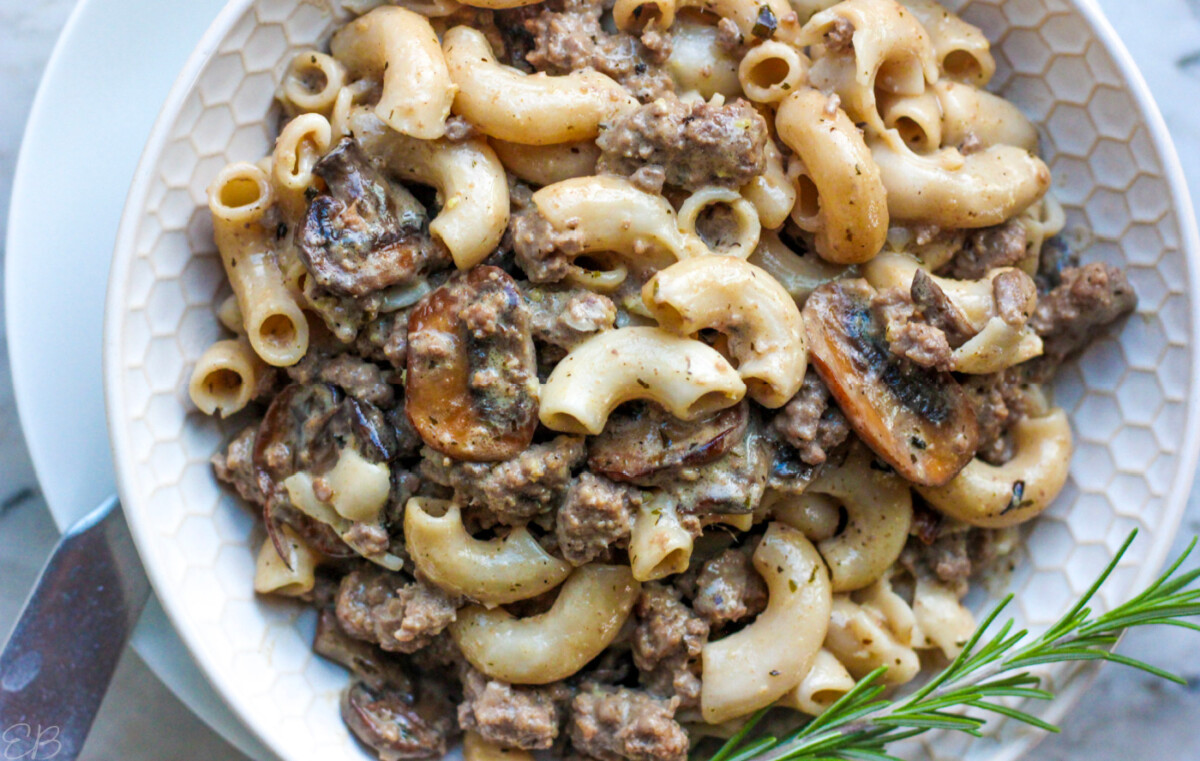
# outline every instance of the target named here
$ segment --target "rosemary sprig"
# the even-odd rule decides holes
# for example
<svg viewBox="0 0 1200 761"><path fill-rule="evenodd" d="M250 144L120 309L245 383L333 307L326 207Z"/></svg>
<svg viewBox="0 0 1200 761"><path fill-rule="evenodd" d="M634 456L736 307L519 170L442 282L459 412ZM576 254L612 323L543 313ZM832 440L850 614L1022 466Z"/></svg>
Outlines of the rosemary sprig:
<svg viewBox="0 0 1200 761"><path fill-rule="evenodd" d="M1048 701L1055 695L1040 688L1040 679L1028 670L1041 664L1075 661L1107 661L1122 664L1183 685L1184 679L1139 660L1111 652L1121 635L1129 629L1154 625L1180 626L1200 632L1199 624L1184 619L1200 615L1200 569L1180 571L1196 546L1197 540L1155 581L1137 596L1108 612L1094 616L1088 604L1117 567L1138 533L1133 530L1107 567L1074 607L1045 632L1033 638L1024 630L1015 631L1012 618L997 627L997 622L1013 598L1010 594L982 622L955 660L913 693L894 700L881 697L886 688L881 682L886 666L867 675L829 709L781 738L756 736L753 731L767 711L756 714L742 730L732 738L708 761L902 761L886 751L889 744L937 729L958 731L980 737L988 719L961 713L967 707L1002 716L1054 733L1058 728L1018 708L1000 702L1006 698Z"/></svg>

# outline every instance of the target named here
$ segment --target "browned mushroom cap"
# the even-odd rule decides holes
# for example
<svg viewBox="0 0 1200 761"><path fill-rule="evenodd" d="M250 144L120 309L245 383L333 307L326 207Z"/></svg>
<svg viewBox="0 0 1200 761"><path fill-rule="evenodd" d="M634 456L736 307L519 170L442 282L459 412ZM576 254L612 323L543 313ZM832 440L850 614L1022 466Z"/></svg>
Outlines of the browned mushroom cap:
<svg viewBox="0 0 1200 761"><path fill-rule="evenodd" d="M335 611L331 608L323 608L320 613L313 643L314 652L348 669L373 690L385 690L409 696L414 696L414 686L411 678L397 657L387 653L371 643L353 638L346 634L338 622Z"/></svg>
<svg viewBox="0 0 1200 761"><path fill-rule="evenodd" d="M654 403L636 403L622 408L610 416L603 433L591 440L589 446L589 466L592 471L617 481L636 482L665 469L677 466L697 466L712 462L726 454L743 436L747 425L749 406L744 402L694 421L684 421L676 418Z"/></svg>
<svg viewBox="0 0 1200 761"><path fill-rule="evenodd" d="M428 234L426 209L403 186L391 181L370 164L355 140L346 138L314 166L313 173L324 180L330 192L312 198L298 242L301 258L318 283L333 292L350 296L363 296L390 286L411 281L424 273L447 266L451 261L447 251Z"/></svg>
<svg viewBox="0 0 1200 761"><path fill-rule="evenodd" d="M498 267L479 266L466 273L458 273L418 305L410 315L407 378L406 413L426 445L456 459L472 461L500 461L514 457L530 445L537 423L539 389L529 312L512 278Z"/></svg>
<svg viewBox="0 0 1200 761"><path fill-rule="evenodd" d="M343 720L359 740L379 753L380 757L393 760L440 758L446 754L456 726L453 716L453 706L446 701L419 700L414 702L409 695L389 689L373 689L363 682L357 681L344 692L341 708Z"/></svg>
<svg viewBox="0 0 1200 761"><path fill-rule="evenodd" d="M291 384L276 396L260 424L255 440L253 460L257 482L265 497L264 524L282 559L289 557L279 529L280 524L288 524L315 550L331 557L352 557L356 553L344 543L333 529L292 507L283 486L285 479L298 472L305 471L318 475L330 471L346 448L352 448L371 462L387 462L395 457L398 449L395 431L382 411L369 403L345 396L334 386L322 383Z"/></svg>
<svg viewBox="0 0 1200 761"><path fill-rule="evenodd" d="M253 456L259 486L265 494L271 494L288 477L299 471L306 471L318 475L326 472L336 464L343 449L353 448L370 462L387 462L395 457L397 449L396 433L383 412L370 403L346 396L334 386L322 383L291 384L276 396L260 424L256 438Z"/></svg>
<svg viewBox="0 0 1200 761"><path fill-rule="evenodd" d="M269 497L287 477L303 468L305 455L312 440L341 401L342 393L330 384L290 384L275 397L260 424L254 447L253 460L260 489ZM318 425L311 425L309 421L321 421Z"/></svg>
<svg viewBox="0 0 1200 761"><path fill-rule="evenodd" d="M881 324L871 315L870 302L875 292L864 279L833 282L816 289L804 307L804 316L814 365L859 437L906 479L920 485L939 486L949 481L970 461L978 443L978 423L966 395L951 375L904 361L889 350Z"/></svg>

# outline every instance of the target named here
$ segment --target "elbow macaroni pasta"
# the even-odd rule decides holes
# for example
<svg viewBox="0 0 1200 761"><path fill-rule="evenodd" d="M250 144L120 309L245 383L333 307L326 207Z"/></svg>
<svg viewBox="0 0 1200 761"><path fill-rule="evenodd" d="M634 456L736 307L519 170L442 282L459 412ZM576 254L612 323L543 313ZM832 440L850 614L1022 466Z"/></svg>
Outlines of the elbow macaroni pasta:
<svg viewBox="0 0 1200 761"><path fill-rule="evenodd" d="M576 247L579 253L609 252L621 255L632 263L643 261L660 267L678 259L709 252L700 240L681 231L675 211L664 198L642 191L626 180L613 177L596 176L570 179L545 187L533 194L533 204L553 228L560 231L571 230L577 238Z"/></svg>
<svg viewBox="0 0 1200 761"><path fill-rule="evenodd" d="M329 55L316 50L306 50L296 54L292 59L280 88L281 99L298 113L318 113L327 115L331 112L346 81L347 73L345 66Z"/></svg>
<svg viewBox="0 0 1200 761"><path fill-rule="evenodd" d="M1072 447L1071 430L1064 411L1056 409L1043 417L1023 419L1014 428L1016 455L1004 465L994 466L977 459L973 460L953 479L943 487L918 487L921 495L940 511L972 525L999 528L1016 525L1032 519L1046 509L1063 488L1067 478Z"/></svg>
<svg viewBox="0 0 1200 761"><path fill-rule="evenodd" d="M620 403L636 399L653 399L679 418L689 420L736 404L745 395L746 387L737 372L721 354L700 341L679 337L658 328L629 327L599 333L574 349L555 368L542 388L540 418L543 425L557 431L597 435L602 431L609 415Z"/></svg>
<svg viewBox="0 0 1200 761"><path fill-rule="evenodd" d="M990 81L996 69L995 61L990 51L990 44L981 31L931 0L903 0L904 5L913 12L929 35L942 75L950 79L982 87Z"/></svg>
<svg viewBox="0 0 1200 761"><path fill-rule="evenodd" d="M262 227L262 218L272 199L273 193L266 173L255 165L242 163L226 166L209 190L209 206L213 217L214 235L228 277L244 319L248 338L256 353L269 365L280 367L291 366L301 359L308 347L308 323L295 299L285 286L272 249L272 235Z"/></svg>
<svg viewBox="0 0 1200 761"><path fill-rule="evenodd" d="M798 89L806 80L809 60L793 46L783 42L769 40L747 51L739 65L738 76L742 90L748 99L761 103L776 103Z"/></svg>
<svg viewBox="0 0 1200 761"><path fill-rule="evenodd" d="M933 92L927 91L917 96L906 96L882 95L879 100L879 109L884 127L888 130L894 130L908 147L917 153L928 154L942 146L945 139L943 132L944 115L941 103ZM964 136L959 136L960 143Z"/></svg>
<svg viewBox="0 0 1200 761"><path fill-rule="evenodd" d="M518 177L536 186L546 186L572 179L595 175L600 151L594 142L588 140L544 146L528 146L492 138L490 144L506 169Z"/></svg>
<svg viewBox="0 0 1200 761"><path fill-rule="evenodd" d="M994 145L1009 145L1034 153L1038 146L1038 135L1036 127L1010 102L988 92L968 85L944 80L935 85L933 91L942 116L942 145L959 146L971 135L981 147L990 147Z"/></svg>
<svg viewBox="0 0 1200 761"><path fill-rule="evenodd" d="M789 217L797 199L797 191L786 171L783 156L773 140L767 140L765 152L766 167L763 173L741 188L741 195L757 209L761 228L768 230L776 230L783 226ZM760 234L760 246L763 239Z"/></svg>
<svg viewBox="0 0 1200 761"><path fill-rule="evenodd" d="M718 31L716 27L688 16L678 16L673 27L674 39L671 52L666 64L667 69L681 98L696 98L707 100L717 95L734 98L740 95L739 62L720 44Z"/></svg>
<svg viewBox="0 0 1200 761"><path fill-rule="evenodd" d="M404 530L408 550L417 568L429 581L450 593L464 596L489 608L530 598L555 588L571 574L571 564L547 554L524 526L515 529L504 539L475 540L463 525L460 508L456 505L423 498L413 498L406 504ZM445 511L440 517L435 517L426 507L438 507Z"/></svg>
<svg viewBox="0 0 1200 761"><path fill-rule="evenodd" d="M801 44L820 45L838 23L848 23L853 29L852 45L848 51L827 50L815 61L810 73L810 80L817 88L838 93L847 112L855 123L864 123L878 135L885 131L877 105L877 91L900 95L921 95L926 86L938 80L938 68L928 33L915 18L894 0L846 0L810 18L801 32Z"/></svg>
<svg viewBox="0 0 1200 761"><path fill-rule="evenodd" d="M632 572L635 579L640 582L658 580L687 570L693 550L693 536L680 522L676 504L670 498L660 497L645 500L640 508L632 529L629 551Z"/></svg>
<svg viewBox="0 0 1200 761"><path fill-rule="evenodd" d="M319 114L311 113L296 118L285 127L277 140L271 163L271 178L275 193L275 199L280 205L286 218L294 225L302 218L307 208L306 193L315 188L316 180L313 170L316 163L328 150L332 143L332 131L329 121Z"/></svg>
<svg viewBox="0 0 1200 761"><path fill-rule="evenodd" d="M374 110L378 117L399 133L422 139L436 139L445 134L445 123L455 99L456 86L452 81L436 32L424 16L401 7L385 6L376 9L344 27L331 39L332 54L357 77L370 77L382 82L382 94Z"/></svg>
<svg viewBox="0 0 1200 761"><path fill-rule="evenodd" d="M922 649L938 649L948 660L957 657L976 629L974 617L963 605L951 587L938 581L919 577L915 581L912 610L916 628L915 647Z"/></svg>
<svg viewBox="0 0 1200 761"><path fill-rule="evenodd" d="M812 666L800 684L778 701L778 706L792 709L811 716L820 715L855 686L856 681L836 657L823 647L819 650Z"/></svg>
<svg viewBox="0 0 1200 761"><path fill-rule="evenodd" d="M255 353L246 338L215 342L201 357L194 368L189 385L189 394L192 401L204 414L211 415L219 413L223 419L242 410L250 403L261 380L268 370L265 364Z"/></svg>
<svg viewBox="0 0 1200 761"><path fill-rule="evenodd" d="M591 70L560 76L549 76L543 73L529 75L498 63L484 34L476 30L460 26L445 32L443 46L451 76L459 89L454 101L454 112L468 119L489 136L515 143L531 145L550 145L594 137L598 134L601 122L636 105L636 101L619 85L607 76Z"/></svg>
<svg viewBox="0 0 1200 761"><path fill-rule="evenodd" d="M947 228L977 228L1000 224L1041 198L1049 190L1050 174L1045 164L1026 150L1008 145L995 145L980 152L964 156L951 148L925 157L918 155L896 141L872 140L870 150L885 188L888 211L892 218L899 220L917 220Z"/></svg>
<svg viewBox="0 0 1200 761"><path fill-rule="evenodd" d="M803 320L798 307L782 286L763 270L735 258L707 256L685 260L659 272L645 286L642 294L643 302L662 327L683 336L692 336L706 329L714 329L728 336L728 351L737 361L738 373L753 398L768 408L779 408L795 395L803 380L808 362L807 345Z"/></svg>
<svg viewBox="0 0 1200 761"><path fill-rule="evenodd" d="M460 611L450 630L464 657L477 669L490 677L514 684L547 684L571 676L600 653L615 639L630 613L640 591L640 584L634 580L630 569L612 566L588 565L575 570L563 585L556 601L548 612L519 620L500 608L490 610L473 605Z"/></svg>
<svg viewBox="0 0 1200 761"><path fill-rule="evenodd" d="M309 594L315 587L315 571L318 564L317 554L286 524L281 530L288 558L282 558L271 539L264 540L257 557L254 584L255 592L261 594L274 594L292 597L298 597Z"/></svg>
<svg viewBox="0 0 1200 761"><path fill-rule="evenodd" d="M826 470L806 491L804 496L826 495L840 502L848 517L845 528L839 534L817 541L817 548L828 566L834 592L845 592L865 588L880 578L897 559L904 548L912 520L912 504L908 485L898 476L872 468L872 455L861 448L850 455L841 467Z"/></svg>
<svg viewBox="0 0 1200 761"><path fill-rule="evenodd" d="M479 138L458 142L417 140L379 127L373 117L361 112L351 122L365 149L383 157L388 168L404 178L430 185L438 189L442 209L429 226L430 233L447 247L459 269L468 269L479 263L496 248L508 224L510 207L506 176L500 160L485 140Z"/></svg>
<svg viewBox="0 0 1200 761"><path fill-rule="evenodd" d="M890 197L885 188L886 180L873 160L860 133L843 111L830 108L832 102L818 91L809 91L792 94L780 104L775 123L780 137L803 163L804 175L816 193L815 208L802 219L793 211L793 219L803 228L815 233L817 252L828 261L840 264L852 264L869 260L882 249L888 230ZM805 192L801 190L797 208L804 214Z"/></svg>
<svg viewBox="0 0 1200 761"><path fill-rule="evenodd" d="M677 218L681 233L689 240L697 238L704 240L699 228L701 215L711 207L727 207L735 227L731 241L725 243L724 236L729 230L717 229L721 239L716 242L720 247L705 240L704 244L709 247L710 253L745 259L757 247L761 233L761 224L756 207L738 193L728 188L710 186L695 191L680 207Z"/></svg>
<svg viewBox="0 0 1200 761"><path fill-rule="evenodd" d="M828 575L817 551L799 531L780 524L771 524L754 554L753 564L766 581L769 592L767 608L753 623L736 633L705 645L702 652L703 673L701 707L705 722L715 724L749 714L774 702L801 682L817 656L829 622L831 595Z"/></svg>
<svg viewBox="0 0 1200 761"><path fill-rule="evenodd" d="M891 685L903 684L914 679L920 668L919 658L909 643L912 621L891 621L875 607L858 603L845 594L834 595L825 646L857 681L881 666L888 667L881 679L883 683ZM907 634L896 632L897 627L903 632L906 624L908 628Z"/></svg>

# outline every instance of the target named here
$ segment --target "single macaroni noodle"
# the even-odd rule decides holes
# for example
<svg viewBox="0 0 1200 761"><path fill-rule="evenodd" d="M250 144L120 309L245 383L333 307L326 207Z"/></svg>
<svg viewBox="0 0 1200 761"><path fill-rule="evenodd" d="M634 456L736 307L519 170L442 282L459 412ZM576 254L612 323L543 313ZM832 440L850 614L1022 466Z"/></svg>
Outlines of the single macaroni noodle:
<svg viewBox="0 0 1200 761"><path fill-rule="evenodd" d="M607 76L591 70L560 76L549 76L543 73L528 75L498 62L483 34L471 28L459 26L447 31L442 42L451 77L459 89L454 101L453 112L468 119L489 136L515 143L534 145L548 145L596 137L602 122L625 110L635 107L636 101L619 85Z"/></svg>
<svg viewBox="0 0 1200 761"><path fill-rule="evenodd" d="M519 620L501 608L491 610L478 606L470 606L460 611L450 630L464 657L477 669L491 677L514 684L546 684L571 676L605 649L616 637L631 611L641 588L627 567L588 565L575 570L564 584L552 608L546 613Z"/></svg>
<svg viewBox="0 0 1200 761"><path fill-rule="evenodd" d="M573 350L556 367L542 388L540 417L544 426L564 432L600 434L611 411L621 403L635 399L652 399L682 419L692 419L736 404L745 395L746 387L737 372L721 354L700 341L677 336L657 328L631 327L600 333Z"/></svg>
<svg viewBox="0 0 1200 761"><path fill-rule="evenodd" d="M502 539L478 540L470 535L463 524L460 508L455 504L414 497L407 503L404 521L406 546L416 566L429 581L451 593L465 596L489 608L530 598L555 588L570 575L572 565L548 554L524 527L515 529ZM444 512L435 517L433 508Z"/></svg>
<svg viewBox="0 0 1200 761"><path fill-rule="evenodd" d="M702 653L703 675L701 705L704 721L713 724L749 714L774 702L800 683L816 658L829 623L831 592L827 572L815 548L799 531L780 524L771 524L754 554L754 565L767 584L769 597L766 610L750 625L738 632L705 645Z"/></svg>
<svg viewBox="0 0 1200 761"><path fill-rule="evenodd" d="M418 13L397 6L385 6L376 9L347 25L334 35L330 45L333 55L357 78L368 77L382 82L382 93L374 111L382 120L399 133L422 139L436 139L445 134L445 124L456 95L457 85L453 82L436 33L427 19Z"/></svg>

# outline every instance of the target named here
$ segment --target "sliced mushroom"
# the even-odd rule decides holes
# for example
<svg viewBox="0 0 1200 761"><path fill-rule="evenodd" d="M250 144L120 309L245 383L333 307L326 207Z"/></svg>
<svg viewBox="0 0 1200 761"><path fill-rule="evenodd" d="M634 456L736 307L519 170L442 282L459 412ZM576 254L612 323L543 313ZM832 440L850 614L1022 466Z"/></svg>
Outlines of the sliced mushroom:
<svg viewBox="0 0 1200 761"><path fill-rule="evenodd" d="M348 669L373 690L389 690L395 693L412 696L414 692L414 686L411 678L395 655L390 655L370 643L350 637L342 629L332 608L325 608L320 612L313 644L314 652Z"/></svg>
<svg viewBox="0 0 1200 761"><path fill-rule="evenodd" d="M926 321L943 332L951 349L956 349L964 344L978 332L959 308L925 270L919 268L915 271L909 294L913 302L921 311Z"/></svg>
<svg viewBox="0 0 1200 761"><path fill-rule="evenodd" d="M539 385L529 311L512 278L500 268L480 265L467 273L456 273L447 283L424 299L410 315L406 410L410 421L428 446L456 459L472 461L498 461L512 458L530 445L537 423Z"/></svg>
<svg viewBox="0 0 1200 761"><path fill-rule="evenodd" d="M395 761L441 758L446 754L453 736L457 734L452 705L441 698L413 700L410 695L391 689L373 689L364 682L356 681L344 693L341 708L343 720L359 740L377 752L380 758Z"/></svg>
<svg viewBox="0 0 1200 761"><path fill-rule="evenodd" d="M256 437L253 458L260 490L270 498L285 478L308 466L312 442L321 432L325 424L341 402L343 395L335 386L321 383L289 385L274 398L261 423Z"/></svg>
<svg viewBox="0 0 1200 761"><path fill-rule="evenodd" d="M978 422L966 395L951 375L905 361L889 351L882 327L869 308L874 291L865 280L857 279L828 284L814 291L803 311L815 366L859 437L909 481L922 485L943 485L951 479L970 461L978 443Z"/></svg>
<svg viewBox="0 0 1200 761"><path fill-rule="evenodd" d="M725 454L711 462L699 466L681 465L659 471L641 480L642 485L659 487L677 503L681 512L691 515L721 514L728 515L751 513L757 508L764 494L773 463L773 452L758 415L751 413L737 436L730 436L731 444Z"/></svg>
<svg viewBox="0 0 1200 761"><path fill-rule="evenodd" d="M289 476L304 470L319 476L335 466L342 451L351 446L370 462L387 462L394 458L398 450L396 432L382 411L370 403L346 396L334 386L322 383L289 385L274 399L262 421L255 441L254 460L259 487L269 495Z"/></svg>
<svg viewBox="0 0 1200 761"><path fill-rule="evenodd" d="M749 415L749 405L744 402L694 421L679 420L654 403L639 403L628 406L611 415L603 432L591 440L589 447L589 466L592 471L617 481L636 482L665 469L680 466L699 466L714 461L726 454L744 435Z"/></svg>
<svg viewBox="0 0 1200 761"><path fill-rule="evenodd" d="M355 140L347 137L315 165L313 172L327 184L329 192L312 197L298 242L300 254L306 266L320 285L337 294L358 297L398 284L410 282L431 271L449 266L451 260L447 251L429 235L427 211L416 198L401 185L390 180L371 164Z"/></svg>
<svg viewBox="0 0 1200 761"><path fill-rule="evenodd" d="M352 557L356 554L331 527L312 518L291 505L282 483L290 476L303 470L319 476L336 465L343 451L351 447L370 462L389 462L398 452L396 432L382 411L369 403L346 396L334 386L322 383L289 385L274 399L260 425L255 441L253 460L258 486L266 496L264 520L269 535L278 549L285 545L278 529L281 522L291 526L316 550L330 557Z"/></svg>

